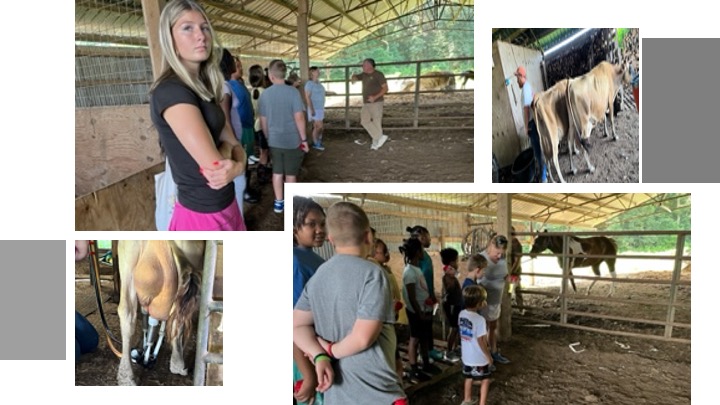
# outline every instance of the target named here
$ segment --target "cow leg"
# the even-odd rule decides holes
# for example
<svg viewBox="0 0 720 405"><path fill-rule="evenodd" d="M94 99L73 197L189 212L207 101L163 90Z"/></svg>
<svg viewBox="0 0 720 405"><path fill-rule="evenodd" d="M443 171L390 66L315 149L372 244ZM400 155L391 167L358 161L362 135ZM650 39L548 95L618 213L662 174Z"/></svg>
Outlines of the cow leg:
<svg viewBox="0 0 720 405"><path fill-rule="evenodd" d="M118 313L120 320L122 343L122 354L117 374L118 385L136 385L134 380L130 357L131 345L131 339L134 334L138 302L136 298L136 293L132 277L132 271L134 266L138 259L140 248L140 242L134 241L120 241L118 249L120 277L121 281L120 302L118 308Z"/></svg>
<svg viewBox="0 0 720 405"><path fill-rule="evenodd" d="M616 276L615 265L616 259L614 258L610 258L612 259L607 259L605 260L608 266L609 271L611 276L613 279L617 278ZM615 291L615 281L613 281L610 289L609 296L610 296L614 295Z"/></svg>
<svg viewBox="0 0 720 405"><path fill-rule="evenodd" d="M569 271L569 276L571 284L575 293L577 293L577 290L573 275L571 268Z"/></svg>
<svg viewBox="0 0 720 405"><path fill-rule="evenodd" d="M183 328L181 327L177 335L173 339L171 343L172 349L172 353L170 363L170 371L175 374L186 376L187 372L183 356L183 340L182 336L183 332Z"/></svg>
<svg viewBox="0 0 720 405"><path fill-rule="evenodd" d="M557 175L559 176L560 182L565 183L565 182L560 170L558 158L558 147L557 143L553 143L553 149L552 153L553 157L553 162ZM546 171L551 172L550 168L548 167ZM553 181L554 183L554 178Z"/></svg>
<svg viewBox="0 0 720 405"><path fill-rule="evenodd" d="M596 277L600 277L600 273L599 264L597 264L592 266L593 273L594 273ZM597 281L596 279L592 281L587 290L586 295L589 295L591 290Z"/></svg>
<svg viewBox="0 0 720 405"><path fill-rule="evenodd" d="M552 176L552 171L550 166L547 166L547 173L550 178L551 182L554 183L556 182L553 175Z"/></svg>
<svg viewBox="0 0 720 405"><path fill-rule="evenodd" d="M580 148L587 164L589 172L592 173L594 173L595 169L594 167L589 160L589 156L586 149L585 148L581 146Z"/></svg>
<svg viewBox="0 0 720 405"><path fill-rule="evenodd" d="M608 133L607 126L608 114L610 113L606 113L606 115L604 121L604 138L607 138L609 134Z"/></svg>
<svg viewBox="0 0 720 405"><path fill-rule="evenodd" d="M573 150L575 142L574 143L575 138L574 134L568 134L567 138L568 140L568 147L571 170L571 171L574 176L577 172L577 170L574 164L573 155Z"/></svg>
<svg viewBox="0 0 720 405"><path fill-rule="evenodd" d="M613 137L613 141L617 141L618 139L615 128L614 121L613 107L611 103L610 110L609 118L610 120Z"/></svg>

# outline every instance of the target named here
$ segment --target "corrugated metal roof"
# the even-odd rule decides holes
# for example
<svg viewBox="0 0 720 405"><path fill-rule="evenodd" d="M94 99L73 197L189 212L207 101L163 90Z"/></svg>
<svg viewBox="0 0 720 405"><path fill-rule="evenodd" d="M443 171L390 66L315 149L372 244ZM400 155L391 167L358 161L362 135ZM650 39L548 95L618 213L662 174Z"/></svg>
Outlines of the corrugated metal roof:
<svg viewBox="0 0 720 405"><path fill-rule="evenodd" d="M474 21L474 0L437 0L433 1L407 0L309 0L309 37L310 59L322 60L370 35L380 35L377 31L389 22L410 14L420 13L422 20L461 20ZM297 58L297 0L200 0L208 15L222 45L234 53L249 56L279 57L293 59ZM129 45L146 45L146 36L141 0L75 0L76 41Z"/></svg>
<svg viewBox="0 0 720 405"><path fill-rule="evenodd" d="M596 228L622 212L648 204L661 204L665 201L679 197L660 193L586 193L542 194L512 194L512 220L521 220L588 228ZM334 194L339 198L345 198L351 201L360 203L367 212L393 214L404 206L438 211L459 212L478 216L495 217L497 213L497 194Z"/></svg>

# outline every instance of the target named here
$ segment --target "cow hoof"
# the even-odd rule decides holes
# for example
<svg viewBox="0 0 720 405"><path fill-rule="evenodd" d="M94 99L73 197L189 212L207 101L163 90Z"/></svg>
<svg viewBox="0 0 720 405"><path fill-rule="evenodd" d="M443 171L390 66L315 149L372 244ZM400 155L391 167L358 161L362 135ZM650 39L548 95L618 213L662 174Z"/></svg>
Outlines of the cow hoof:
<svg viewBox="0 0 720 405"><path fill-rule="evenodd" d="M127 374L129 373L123 371L119 371L117 377L119 387L120 386L135 386L136 384L132 375L132 373Z"/></svg>
<svg viewBox="0 0 720 405"><path fill-rule="evenodd" d="M184 365L173 364L171 361L170 368L171 373L179 375L186 376L187 374L187 368L185 368Z"/></svg>
<svg viewBox="0 0 720 405"><path fill-rule="evenodd" d="M578 170L573 168L570 173L573 175L576 175L577 171Z"/></svg>
<svg viewBox="0 0 720 405"><path fill-rule="evenodd" d="M592 173L594 173L595 169L593 166L590 166L589 168L589 172Z"/></svg>
<svg viewBox="0 0 720 405"><path fill-rule="evenodd" d="M183 376L187 376L187 369L183 368L185 369L174 369L176 370L171 369L171 371L174 375L175 374Z"/></svg>

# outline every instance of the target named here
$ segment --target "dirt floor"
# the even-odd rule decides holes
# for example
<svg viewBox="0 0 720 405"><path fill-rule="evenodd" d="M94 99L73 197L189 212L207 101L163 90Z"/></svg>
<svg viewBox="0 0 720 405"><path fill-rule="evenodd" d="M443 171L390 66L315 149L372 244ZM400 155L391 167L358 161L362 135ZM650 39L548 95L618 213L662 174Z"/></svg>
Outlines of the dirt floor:
<svg viewBox="0 0 720 405"><path fill-rule="evenodd" d="M425 95L421 104L420 114L424 119L419 130L393 130L392 127L411 126L414 109L411 95L386 95L383 126L390 139L382 148L376 151L371 150L371 137L363 130L326 130L324 135L325 151L311 150L304 161L299 180L303 182L375 182L379 183L398 182L474 182L473 92L450 92ZM329 127L344 127L344 110L327 110L325 124ZM351 127L359 127L359 102L350 103L355 107L350 113ZM453 128L440 130L422 129L422 127L452 126ZM440 118L449 116L461 118L448 121ZM402 121L394 120L403 117Z"/></svg>
<svg viewBox="0 0 720 405"><path fill-rule="evenodd" d="M527 318L551 319L553 315L530 309L521 321L515 308L511 341L500 344L501 352L513 362L507 365L498 365L490 390L488 404L689 404L691 400L691 345L683 343L669 343L653 340L615 336L550 326L545 327ZM661 320L665 319L665 308L641 304L634 305L580 300L569 303L570 309L607 313L619 316ZM425 388L411 395L413 405L456 405L462 402L462 376L455 375L434 386ZM615 298L657 300L667 296L667 286L617 283ZM582 319L570 317L569 322L615 330L661 334L661 327L643 324L586 318ZM676 322L690 323L690 286L680 286L676 301L687 304L687 308L677 308ZM543 296L525 294L526 305L557 308L558 304ZM638 272L633 278L670 279L671 272ZM592 295L606 296L610 287L599 282L592 291ZM690 339L690 331L677 327L672 336ZM682 280L690 280L690 267L682 272ZM588 282L580 282L577 287L583 294ZM577 342L581 343L573 347L581 353L574 353L568 345ZM474 390L474 399L479 394Z"/></svg>
<svg viewBox="0 0 720 405"><path fill-rule="evenodd" d="M255 203L244 202L244 218L248 231L282 231L284 228L284 214L278 214L273 211L273 204L275 199L271 183L263 185L257 184L255 175L253 172L251 182L260 192L260 200Z"/></svg>
<svg viewBox="0 0 720 405"><path fill-rule="evenodd" d="M571 183L636 183L640 182L639 165L639 116L638 112L625 106L615 119L616 133L618 137L618 141L613 141L611 131L608 124L609 137L605 138L602 122L594 129L589 139L590 144L589 155L590 162L595 166L595 173L589 173L585 160L580 154L573 157L578 174L571 175L567 140L561 141L559 145L559 165L565 181ZM502 168L500 182L512 182L512 167ZM552 163L550 161L548 171L552 165L554 179L559 182Z"/></svg>

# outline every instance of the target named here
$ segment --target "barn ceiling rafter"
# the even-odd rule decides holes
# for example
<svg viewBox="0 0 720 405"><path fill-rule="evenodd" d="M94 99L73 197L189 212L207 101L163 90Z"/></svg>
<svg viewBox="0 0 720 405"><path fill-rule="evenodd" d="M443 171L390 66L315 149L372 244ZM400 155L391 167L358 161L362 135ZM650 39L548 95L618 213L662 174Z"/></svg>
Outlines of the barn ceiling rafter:
<svg viewBox="0 0 720 405"><path fill-rule="evenodd" d="M435 28L432 24L438 21L474 21L474 0L308 0L308 24L310 57L314 60L324 60L341 50L369 36L381 38L415 27L426 29ZM298 0L197 0L205 9L221 44L235 53L247 56L271 56L293 59L297 58L297 30ZM98 53L120 45L142 47L147 45L141 0L75 0L75 31L76 47L91 44ZM397 20L403 21L401 28L393 30L383 29L389 22ZM417 14L420 24L406 24L404 17Z"/></svg>
<svg viewBox="0 0 720 405"><path fill-rule="evenodd" d="M626 211L650 205L662 206L679 199L690 196L690 194L636 193L583 193L545 194L512 194L512 219L585 228L600 228L613 218ZM497 194L398 194L345 193L341 194L329 194L335 198L354 202L364 207L366 211L378 214L398 215L397 206L403 206L435 211L426 219L435 219L442 217L442 213L465 213L469 215L465 222L472 222L471 216L495 217L497 213ZM686 208L677 205L675 209Z"/></svg>
<svg viewBox="0 0 720 405"><path fill-rule="evenodd" d="M544 52L581 31L579 28L494 28L492 31L492 42L500 40L522 46L537 49Z"/></svg>

